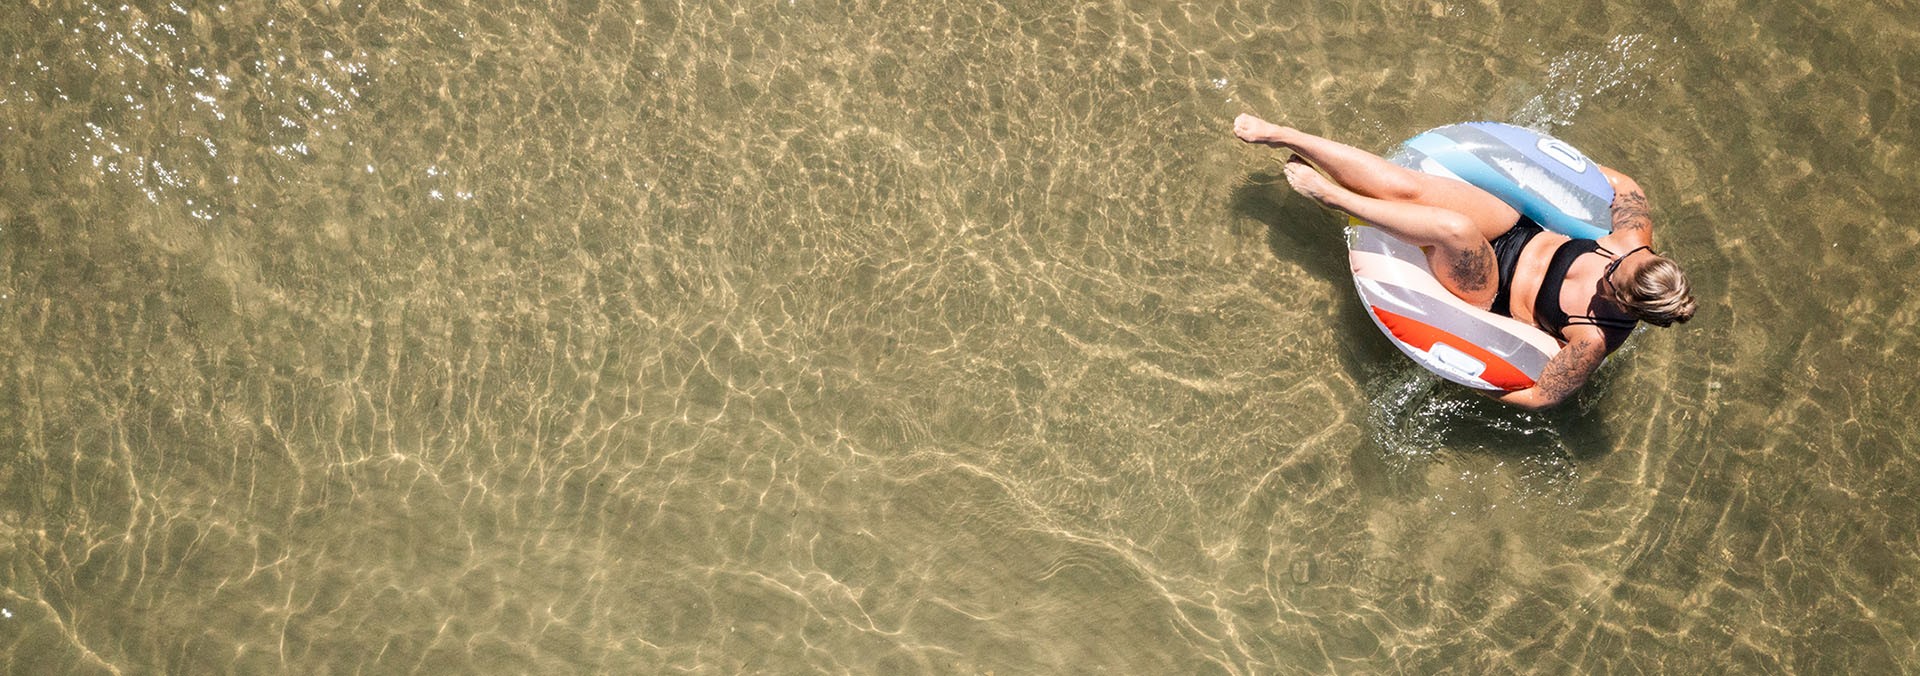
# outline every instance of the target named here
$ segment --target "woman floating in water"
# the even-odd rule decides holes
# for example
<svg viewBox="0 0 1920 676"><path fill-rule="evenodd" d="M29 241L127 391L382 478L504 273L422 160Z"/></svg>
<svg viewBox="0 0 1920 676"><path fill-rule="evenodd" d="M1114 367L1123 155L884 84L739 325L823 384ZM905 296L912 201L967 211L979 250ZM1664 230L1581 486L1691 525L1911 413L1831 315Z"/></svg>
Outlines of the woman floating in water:
<svg viewBox="0 0 1920 676"><path fill-rule="evenodd" d="M1293 189L1327 207L1345 212L1406 242L1422 247L1435 277L1450 293L1473 306L1535 325L1565 345L1547 363L1536 385L1495 395L1500 401L1535 410L1559 404L1586 381L1608 355L1624 342L1640 320L1664 327L1691 319L1697 307L1687 279L1676 263L1652 251L1652 229L1646 197L1632 178L1600 166L1614 190L1611 233L1596 240L1578 240L1544 230L1497 196L1465 182L1406 169L1363 150L1243 114L1235 120L1234 133L1244 141L1293 151L1284 171Z"/></svg>

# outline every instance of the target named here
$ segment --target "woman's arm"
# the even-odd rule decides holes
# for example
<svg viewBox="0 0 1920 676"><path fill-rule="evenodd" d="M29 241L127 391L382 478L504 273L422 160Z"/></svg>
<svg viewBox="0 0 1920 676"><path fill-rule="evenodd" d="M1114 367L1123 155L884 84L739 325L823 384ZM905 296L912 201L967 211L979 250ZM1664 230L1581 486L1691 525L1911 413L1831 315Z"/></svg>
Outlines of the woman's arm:
<svg viewBox="0 0 1920 676"><path fill-rule="evenodd" d="M1652 227L1649 204L1639 184L1633 178L1605 166L1598 166L1614 188L1615 194L1612 206L1612 234L1623 235L1636 241L1641 245L1652 246Z"/></svg>
<svg viewBox="0 0 1920 676"><path fill-rule="evenodd" d="M1598 369L1607 353L1604 335L1597 327L1579 326L1567 328L1571 339L1546 365L1536 386L1497 395L1489 395L1505 403L1536 411L1559 404L1586 382L1594 371Z"/></svg>

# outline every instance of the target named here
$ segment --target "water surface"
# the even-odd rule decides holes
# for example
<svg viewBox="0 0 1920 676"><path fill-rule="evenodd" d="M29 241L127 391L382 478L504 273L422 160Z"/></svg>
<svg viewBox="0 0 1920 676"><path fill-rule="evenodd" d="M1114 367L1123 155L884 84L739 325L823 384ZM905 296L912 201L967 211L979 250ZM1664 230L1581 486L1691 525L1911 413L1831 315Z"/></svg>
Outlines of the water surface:
<svg viewBox="0 0 1920 676"><path fill-rule="evenodd" d="M19 3L0 25L0 669L12 673L1310 673L1451 672L1888 673L1920 660L1916 463L1920 304L1903 281L1920 263L1915 230L1920 17L1902 2L1501 3L1494 2L1222 3L659 2L327 2L312 3ZM1335 220L1284 190L1275 153L1237 144L1227 131L1245 111L1381 150L1425 128L1476 118L1550 130L1649 188L1663 251L1684 262L1700 288L1700 317L1679 329L1642 331L1574 402L1540 416L1500 408L1422 373L1381 339L1353 299Z"/></svg>

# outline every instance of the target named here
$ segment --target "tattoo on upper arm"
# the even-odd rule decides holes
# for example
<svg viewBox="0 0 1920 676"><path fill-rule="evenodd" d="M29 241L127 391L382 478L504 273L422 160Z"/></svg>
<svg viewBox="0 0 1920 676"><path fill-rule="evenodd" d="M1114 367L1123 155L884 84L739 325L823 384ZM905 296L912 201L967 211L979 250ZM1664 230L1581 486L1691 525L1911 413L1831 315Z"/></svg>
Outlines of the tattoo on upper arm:
<svg viewBox="0 0 1920 676"><path fill-rule="evenodd" d="M1643 230L1651 228L1650 211L1649 205L1644 193L1637 189L1616 194L1612 207L1613 232L1621 232L1631 230Z"/></svg>
<svg viewBox="0 0 1920 676"><path fill-rule="evenodd" d="M1550 359L1543 371L1538 387L1543 395L1555 402L1562 401L1575 390L1582 386L1605 354L1603 344L1585 340L1576 340L1567 344L1561 353Z"/></svg>

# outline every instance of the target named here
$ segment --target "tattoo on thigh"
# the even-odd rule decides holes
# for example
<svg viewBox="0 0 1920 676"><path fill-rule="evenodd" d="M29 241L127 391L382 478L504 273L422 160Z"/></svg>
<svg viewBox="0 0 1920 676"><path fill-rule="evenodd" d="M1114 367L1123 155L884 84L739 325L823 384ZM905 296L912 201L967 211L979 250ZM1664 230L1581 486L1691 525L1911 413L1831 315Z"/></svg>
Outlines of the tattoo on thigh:
<svg viewBox="0 0 1920 676"><path fill-rule="evenodd" d="M1479 252L1454 257L1451 273L1456 284L1464 291L1477 291L1487 288L1493 277L1490 265L1490 257Z"/></svg>

